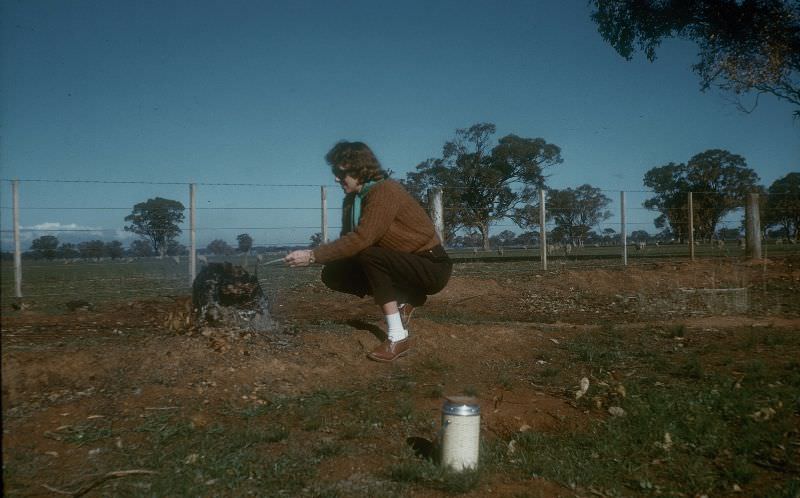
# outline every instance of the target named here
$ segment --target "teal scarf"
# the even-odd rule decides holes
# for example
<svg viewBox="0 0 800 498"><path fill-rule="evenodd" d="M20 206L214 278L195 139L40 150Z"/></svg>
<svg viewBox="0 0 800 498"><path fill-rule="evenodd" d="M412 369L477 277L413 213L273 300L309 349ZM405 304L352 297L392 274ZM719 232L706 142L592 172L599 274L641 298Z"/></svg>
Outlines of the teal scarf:
<svg viewBox="0 0 800 498"><path fill-rule="evenodd" d="M370 181L364 184L361 189L356 195L353 201L351 213L351 231L354 231L360 221L361 213L362 201L372 187L383 181L382 179L377 181Z"/></svg>

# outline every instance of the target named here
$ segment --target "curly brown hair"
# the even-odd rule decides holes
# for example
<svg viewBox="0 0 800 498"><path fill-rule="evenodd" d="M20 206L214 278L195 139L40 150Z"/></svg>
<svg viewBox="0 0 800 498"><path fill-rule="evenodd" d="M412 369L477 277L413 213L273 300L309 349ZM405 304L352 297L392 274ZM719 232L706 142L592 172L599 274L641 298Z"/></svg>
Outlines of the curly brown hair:
<svg viewBox="0 0 800 498"><path fill-rule="evenodd" d="M368 146L362 142L349 142L344 140L339 142L326 154L325 159L330 166L333 173L336 176L347 174L363 183L380 180L386 178L388 174L382 167L376 156Z"/></svg>

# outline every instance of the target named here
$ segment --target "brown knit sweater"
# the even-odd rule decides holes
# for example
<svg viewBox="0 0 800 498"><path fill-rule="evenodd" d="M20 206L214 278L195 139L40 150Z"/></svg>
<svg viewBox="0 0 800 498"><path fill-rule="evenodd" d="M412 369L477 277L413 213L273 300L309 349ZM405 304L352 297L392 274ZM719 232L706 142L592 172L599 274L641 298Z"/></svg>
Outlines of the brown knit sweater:
<svg viewBox="0 0 800 498"><path fill-rule="evenodd" d="M325 263L354 256L369 246L376 246L411 253L423 252L441 243L435 231L434 225L423 208L397 181L387 179L372 187L362 201L361 216L358 226L352 231L330 243L322 245L314 249L314 256L317 263ZM345 208L345 218L349 214Z"/></svg>

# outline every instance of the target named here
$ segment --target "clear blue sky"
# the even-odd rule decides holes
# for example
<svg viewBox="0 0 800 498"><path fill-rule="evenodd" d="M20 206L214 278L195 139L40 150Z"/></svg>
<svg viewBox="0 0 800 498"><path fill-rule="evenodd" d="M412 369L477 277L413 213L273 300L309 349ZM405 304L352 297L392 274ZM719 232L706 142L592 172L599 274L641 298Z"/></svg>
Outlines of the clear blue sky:
<svg viewBox="0 0 800 498"><path fill-rule="evenodd" d="M764 95L752 114L740 113L726 95L714 90L702 94L692 69L697 48L686 42L666 42L652 64L640 55L627 62L599 37L585 1L529 1L489 3L474 1L395 2L371 1L118 1L0 0L0 101L2 178L79 180L333 185L322 156L338 139L363 140L372 146L385 166L402 178L425 158L436 156L456 129L487 121L497 124L497 138L509 133L544 139L561 147L564 163L553 170L548 184L559 189L586 183L608 190L641 190L645 171L669 162L684 162L704 149L721 148L743 156L765 184L800 168L800 121L793 121L791 106ZM214 208L199 213L199 245L219 236L234 244L236 234L249 231L259 243L306 242L319 223L318 211L218 210L223 207L319 207L319 187L199 187L198 207ZM22 225L79 228L121 229L132 205L158 195L188 202L188 187L166 185L22 183ZM650 232L655 214L635 211L628 218ZM1 206L10 207L10 185L3 181ZM647 194L631 193L627 204L636 209ZM259 231L246 228L304 226L309 229ZM336 207L342 196L331 186L329 206ZM2 229L10 229L10 212L3 208ZM338 211L331 211L331 225L338 225ZM8 248L8 233L3 233L3 248ZM105 209L37 209L33 207Z"/></svg>

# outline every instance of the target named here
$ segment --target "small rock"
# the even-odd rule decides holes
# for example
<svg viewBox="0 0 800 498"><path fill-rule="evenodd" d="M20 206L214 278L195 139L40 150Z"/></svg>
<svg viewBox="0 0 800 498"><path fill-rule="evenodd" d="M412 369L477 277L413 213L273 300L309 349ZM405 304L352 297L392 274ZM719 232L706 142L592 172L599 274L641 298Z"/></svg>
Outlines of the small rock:
<svg viewBox="0 0 800 498"><path fill-rule="evenodd" d="M507 453L510 455L514 454L516 450L516 440L511 440L508 444L508 445Z"/></svg>
<svg viewBox="0 0 800 498"><path fill-rule="evenodd" d="M581 398L587 392L590 385L589 379L585 377L580 380L580 386L579 390L575 392L575 398L576 400Z"/></svg>
<svg viewBox="0 0 800 498"><path fill-rule="evenodd" d="M753 420L757 422L763 422L768 420L772 418L777 412L773 409L767 406L767 408L763 408L750 415Z"/></svg>
<svg viewBox="0 0 800 498"><path fill-rule="evenodd" d="M626 413L624 409L620 407L616 406L612 406L614 407L610 407L608 411L612 416L616 416L621 417L626 415Z"/></svg>

